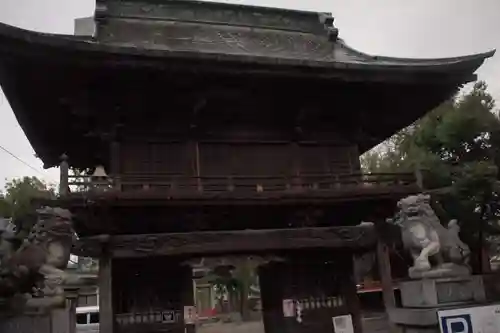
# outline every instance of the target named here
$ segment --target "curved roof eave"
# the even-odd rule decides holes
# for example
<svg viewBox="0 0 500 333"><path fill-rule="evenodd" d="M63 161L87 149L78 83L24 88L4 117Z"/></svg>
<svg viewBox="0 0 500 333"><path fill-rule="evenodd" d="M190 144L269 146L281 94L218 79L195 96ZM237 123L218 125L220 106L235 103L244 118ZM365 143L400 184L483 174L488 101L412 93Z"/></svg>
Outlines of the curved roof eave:
<svg viewBox="0 0 500 333"><path fill-rule="evenodd" d="M114 55L120 58L139 57L151 60L172 59L211 60L219 63L222 61L260 65L309 67L320 68L326 70L345 69L362 70L385 70L389 71L410 70L429 72L458 71L470 75L488 58L494 55L495 50L471 55L457 57L433 59L418 59L371 56L347 46L340 38L336 43L340 48L344 48L348 54L353 55L352 60L344 60L324 61L293 57L274 57L252 54L247 55L211 52L197 52L181 50L169 50L154 48L146 48L123 44L98 42L89 38L85 39L70 35L59 35L30 31L0 23L0 53L7 54L15 54L22 53L30 57L43 57L45 52L51 55L55 53L75 52L83 57L90 55L97 56L104 56L97 61L105 61L106 56ZM23 52L28 50L41 52Z"/></svg>
<svg viewBox="0 0 500 333"><path fill-rule="evenodd" d="M352 53L360 57L364 58L368 61L374 61L378 62L382 64L403 64L415 66L428 65L434 64L438 65L461 62L481 60L484 60L491 57L496 53L496 48L489 51L464 56L452 57L430 58L412 58L394 57L375 55L368 54L360 51L350 46L343 40L339 38L338 44Z"/></svg>

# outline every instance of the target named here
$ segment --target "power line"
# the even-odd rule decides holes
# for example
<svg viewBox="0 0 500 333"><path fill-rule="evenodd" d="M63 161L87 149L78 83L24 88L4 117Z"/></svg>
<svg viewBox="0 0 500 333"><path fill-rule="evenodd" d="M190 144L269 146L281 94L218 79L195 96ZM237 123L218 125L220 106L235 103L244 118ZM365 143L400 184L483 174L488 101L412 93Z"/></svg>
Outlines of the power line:
<svg viewBox="0 0 500 333"><path fill-rule="evenodd" d="M38 169L32 166L23 160L7 149L1 145L0 144L0 149L7 153L8 154L15 159L31 169L41 175L45 177L45 175Z"/></svg>

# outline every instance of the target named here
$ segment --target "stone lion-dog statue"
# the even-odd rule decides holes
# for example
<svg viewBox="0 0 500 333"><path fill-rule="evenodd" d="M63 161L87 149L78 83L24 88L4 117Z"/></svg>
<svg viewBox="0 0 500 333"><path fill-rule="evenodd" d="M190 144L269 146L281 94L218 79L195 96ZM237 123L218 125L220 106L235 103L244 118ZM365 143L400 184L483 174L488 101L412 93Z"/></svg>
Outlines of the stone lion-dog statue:
<svg viewBox="0 0 500 333"><path fill-rule="evenodd" d="M2 233L0 239L1 248L0 255L0 300L8 299L22 307L49 308L65 305L65 295L63 286L68 277L65 271L69 259L72 246L76 239L76 235L73 229L71 213L65 209L46 207L37 210L37 220L31 231L16 250L13 241L13 235L6 232Z"/></svg>
<svg viewBox="0 0 500 333"><path fill-rule="evenodd" d="M398 212L395 219L391 221L401 227L402 237L404 247L410 251L413 259L413 266L409 268L409 274L410 278L432 278L470 275L471 271L468 263L470 252L468 245L461 241L459 237L460 228L458 224L457 220L450 220L446 229L441 223L430 204L431 196L424 194L419 194L406 197L398 202Z"/></svg>

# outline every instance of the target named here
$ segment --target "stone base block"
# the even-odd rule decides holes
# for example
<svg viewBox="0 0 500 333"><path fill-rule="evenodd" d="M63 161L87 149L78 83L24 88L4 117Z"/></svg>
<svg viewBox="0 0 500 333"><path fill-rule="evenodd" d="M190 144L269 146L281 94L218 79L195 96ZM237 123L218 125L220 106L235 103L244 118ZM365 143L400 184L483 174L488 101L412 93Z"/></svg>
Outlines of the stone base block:
<svg viewBox="0 0 500 333"><path fill-rule="evenodd" d="M491 274L483 275L483 282L485 290L487 300L491 302L494 302L500 300L500 274L498 273L495 273Z"/></svg>
<svg viewBox="0 0 500 333"><path fill-rule="evenodd" d="M461 277L470 276L471 274L470 268L466 266L449 263L445 263L441 265L430 270L420 270L415 267L411 267L408 272L411 279L434 279L450 277Z"/></svg>
<svg viewBox="0 0 500 333"><path fill-rule="evenodd" d="M437 312L438 310L434 308L430 309L418 309L398 308L388 309L389 320L393 323L397 325L402 325L412 327L424 327L437 326L438 324Z"/></svg>
<svg viewBox="0 0 500 333"><path fill-rule="evenodd" d="M449 278L429 279L406 281L399 284L401 294L402 306L405 308L427 308L458 305L465 304L482 303L486 302L486 298L485 289L482 276L465 276L461 277Z"/></svg>

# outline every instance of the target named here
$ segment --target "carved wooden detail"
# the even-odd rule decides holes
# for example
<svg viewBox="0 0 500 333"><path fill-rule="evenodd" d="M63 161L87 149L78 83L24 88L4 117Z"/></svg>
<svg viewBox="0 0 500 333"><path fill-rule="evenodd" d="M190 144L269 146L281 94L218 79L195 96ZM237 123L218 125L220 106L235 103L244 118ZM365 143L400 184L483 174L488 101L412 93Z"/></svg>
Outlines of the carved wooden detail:
<svg viewBox="0 0 500 333"><path fill-rule="evenodd" d="M224 253L229 253L282 250L291 249L324 248L355 247L373 247L376 243L376 233L374 228L370 226L356 226L352 227L339 227L265 230L223 231L197 232L183 233L110 236L109 241L109 246L114 257L139 257L155 255L178 255L185 254L200 255ZM93 250L98 248L97 244L99 241L98 237L90 237L82 240L85 244L82 248L87 250L87 255L99 255Z"/></svg>

